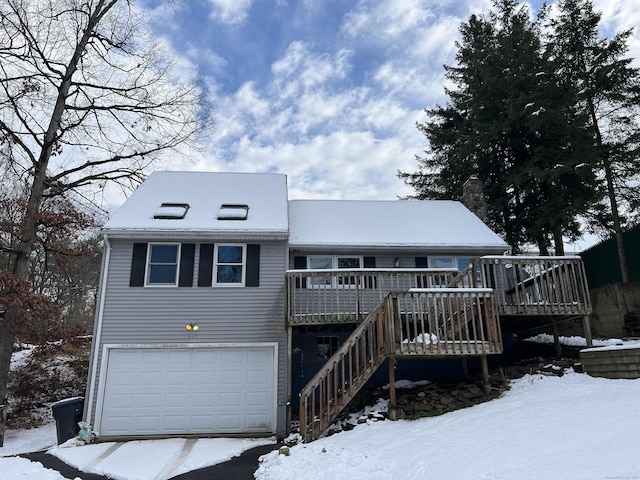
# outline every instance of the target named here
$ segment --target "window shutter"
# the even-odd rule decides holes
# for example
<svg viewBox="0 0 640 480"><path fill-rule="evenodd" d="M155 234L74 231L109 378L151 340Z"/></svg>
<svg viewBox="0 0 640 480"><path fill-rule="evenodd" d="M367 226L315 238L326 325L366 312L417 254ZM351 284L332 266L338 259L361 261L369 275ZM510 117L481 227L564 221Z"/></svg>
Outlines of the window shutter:
<svg viewBox="0 0 640 480"><path fill-rule="evenodd" d="M246 270L245 287L259 287L260 254L260 244L247 244L246 255L247 255L246 262Z"/></svg>
<svg viewBox="0 0 640 480"><path fill-rule="evenodd" d="M198 287L212 287L213 260L214 244L200 244L200 251L198 273Z"/></svg>
<svg viewBox="0 0 640 480"><path fill-rule="evenodd" d="M130 279L130 287L140 287L144 286L145 280L145 275L147 251L148 243L134 243L133 248L131 268Z"/></svg>
<svg viewBox="0 0 640 480"><path fill-rule="evenodd" d="M180 267L178 285L180 287L189 287L193 286L194 258L195 248L195 244L181 244Z"/></svg>
<svg viewBox="0 0 640 480"><path fill-rule="evenodd" d="M373 256L364 256L363 259L363 268L376 268L376 258ZM374 276L365 277L365 288L377 288L377 278Z"/></svg>
<svg viewBox="0 0 640 480"><path fill-rule="evenodd" d="M294 269L298 270L307 269L307 256L294 256ZM302 278L302 285L300 279L296 279L296 288L306 288L306 279Z"/></svg>

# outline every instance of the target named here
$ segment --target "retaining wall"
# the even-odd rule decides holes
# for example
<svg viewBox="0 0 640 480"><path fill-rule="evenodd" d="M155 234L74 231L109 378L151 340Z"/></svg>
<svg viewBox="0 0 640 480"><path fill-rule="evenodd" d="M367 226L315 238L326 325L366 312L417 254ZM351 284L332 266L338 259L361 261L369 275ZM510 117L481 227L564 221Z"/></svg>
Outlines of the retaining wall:
<svg viewBox="0 0 640 480"><path fill-rule="evenodd" d="M580 360L586 373L592 376L616 379L631 379L640 378L640 348L636 347L632 348L618 347L602 347L600 348L585 349L580 352Z"/></svg>

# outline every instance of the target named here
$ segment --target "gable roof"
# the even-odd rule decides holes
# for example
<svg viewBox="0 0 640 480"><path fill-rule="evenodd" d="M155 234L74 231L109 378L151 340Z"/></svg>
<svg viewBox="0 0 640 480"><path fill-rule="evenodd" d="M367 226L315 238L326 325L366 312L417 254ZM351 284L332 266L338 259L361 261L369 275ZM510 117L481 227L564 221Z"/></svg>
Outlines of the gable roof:
<svg viewBox="0 0 640 480"><path fill-rule="evenodd" d="M108 220L102 230L110 236L144 237L151 238L155 235L180 237L215 234L224 237L269 237L286 238L289 230L286 176L282 174L260 173L176 172L153 172Z"/></svg>
<svg viewBox="0 0 640 480"><path fill-rule="evenodd" d="M289 204L290 232L289 241L291 248L339 247L350 248L364 247L369 249L399 247L438 250L492 251L502 253L509 248L508 244L462 204L456 201L431 200L427 201L355 201L333 200L291 200Z"/></svg>

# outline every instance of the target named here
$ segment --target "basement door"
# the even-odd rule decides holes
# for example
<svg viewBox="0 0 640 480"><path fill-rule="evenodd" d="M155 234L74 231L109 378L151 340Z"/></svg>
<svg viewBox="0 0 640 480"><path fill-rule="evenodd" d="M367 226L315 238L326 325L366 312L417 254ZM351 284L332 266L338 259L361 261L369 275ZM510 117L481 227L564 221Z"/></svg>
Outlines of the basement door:
<svg viewBox="0 0 640 480"><path fill-rule="evenodd" d="M108 348L108 352L99 431L100 436L136 436L159 435L271 433L276 431L276 382L275 346L219 346L208 348Z"/></svg>

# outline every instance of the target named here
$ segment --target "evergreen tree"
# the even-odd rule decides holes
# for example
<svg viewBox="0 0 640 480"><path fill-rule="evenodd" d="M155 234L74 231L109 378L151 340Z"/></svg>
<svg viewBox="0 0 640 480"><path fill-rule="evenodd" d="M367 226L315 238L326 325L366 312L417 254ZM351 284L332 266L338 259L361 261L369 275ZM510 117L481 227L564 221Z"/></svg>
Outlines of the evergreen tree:
<svg viewBox="0 0 640 480"><path fill-rule="evenodd" d="M596 157L595 168L600 172L601 188L609 201L606 210L595 208L592 218L597 223L614 232L616 236L622 281L628 282L629 278L622 234L625 222L621 209L637 208L640 196L637 186L640 173L640 69L631 67L631 59L626 57L631 30L620 32L610 40L600 38L599 26L602 14L595 11L591 0L562 0L557 3L559 14L552 22L552 32L548 49L557 67L555 73L564 83L573 85L577 112L588 117L587 130L593 139Z"/></svg>
<svg viewBox="0 0 640 480"><path fill-rule="evenodd" d="M515 0L495 0L494 10L486 16L473 16L460 27L462 39L458 45L457 66L445 66L447 77L456 87L447 91L449 103L426 111L429 120L417 125L430 142L425 157L418 158L420 169L414 173L400 173L401 178L414 188L418 198L460 198L462 186L471 172L479 174L485 184L491 226L505 236L507 242L517 251L526 243L536 243L543 254L548 253L549 239L553 238L557 255L563 253L563 234L577 234L576 216L585 211L593 196L593 172L587 168L577 168L584 160L585 142L591 141L584 134L585 116L576 115L566 91L558 85L542 46L538 20L532 20L529 9Z"/></svg>

